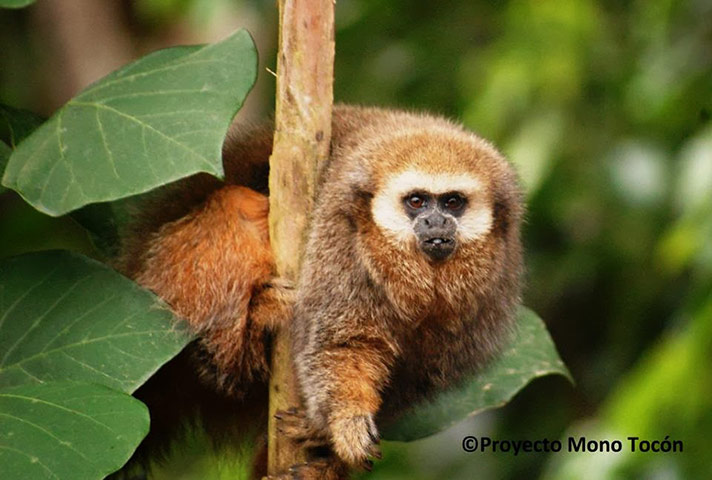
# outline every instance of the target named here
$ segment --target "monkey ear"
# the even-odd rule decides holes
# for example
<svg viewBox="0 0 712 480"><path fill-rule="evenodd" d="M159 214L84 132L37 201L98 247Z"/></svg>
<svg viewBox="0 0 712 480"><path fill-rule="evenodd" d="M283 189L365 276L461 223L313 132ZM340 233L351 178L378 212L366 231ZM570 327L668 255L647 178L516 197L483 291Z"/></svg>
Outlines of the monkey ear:
<svg viewBox="0 0 712 480"><path fill-rule="evenodd" d="M365 213L370 212L371 208L371 202L374 196L374 194L371 190L359 188L354 186L351 193L353 199L352 204L357 211Z"/></svg>
<svg viewBox="0 0 712 480"><path fill-rule="evenodd" d="M355 226L359 219L366 222L370 218L371 202L374 195L374 185L371 180L369 175L361 168L357 168L345 173L347 180L344 184L347 190L343 192L340 210L348 217L350 222Z"/></svg>
<svg viewBox="0 0 712 480"><path fill-rule="evenodd" d="M511 200L505 191L500 188L495 191L493 205L493 233L497 236L502 237L506 236L510 227L511 207L510 209Z"/></svg>
<svg viewBox="0 0 712 480"><path fill-rule="evenodd" d="M349 186L352 203L362 205L366 202L369 206L374 194L374 185L370 175L368 173L362 166L353 169L346 174L348 175L346 184Z"/></svg>
<svg viewBox="0 0 712 480"><path fill-rule="evenodd" d="M372 192L374 187L372 179L370 174L363 163L359 162L358 164L352 165L352 167L348 173L348 180L347 184L350 185L358 190L368 191Z"/></svg>
<svg viewBox="0 0 712 480"><path fill-rule="evenodd" d="M371 206L371 202L374 196L373 190L360 185L352 185L351 188L350 195L351 201L349 202L351 207L352 213L363 213L370 212Z"/></svg>

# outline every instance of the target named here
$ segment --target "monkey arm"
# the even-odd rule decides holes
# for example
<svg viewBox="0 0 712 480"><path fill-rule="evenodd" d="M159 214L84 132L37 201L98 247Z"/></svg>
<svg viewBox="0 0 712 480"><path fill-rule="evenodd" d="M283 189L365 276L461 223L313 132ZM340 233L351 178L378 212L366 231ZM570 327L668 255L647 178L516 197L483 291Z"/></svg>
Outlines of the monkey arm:
<svg viewBox="0 0 712 480"><path fill-rule="evenodd" d="M369 468L370 463L367 457L380 457L376 444L380 441L374 419L381 405L381 393L386 385L395 356L395 350L388 340L360 335L349 338L329 339L328 343L307 351L301 356L300 381L305 398L308 416L325 431L335 453L349 465Z"/></svg>

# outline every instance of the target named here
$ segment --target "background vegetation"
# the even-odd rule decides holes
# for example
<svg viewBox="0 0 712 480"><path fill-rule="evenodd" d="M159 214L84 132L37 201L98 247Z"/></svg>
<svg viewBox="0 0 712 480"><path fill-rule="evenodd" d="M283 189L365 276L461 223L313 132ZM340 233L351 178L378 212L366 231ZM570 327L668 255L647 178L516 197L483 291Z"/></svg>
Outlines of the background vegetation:
<svg viewBox="0 0 712 480"><path fill-rule="evenodd" d="M578 384L573 388L558 376L536 381L503 409L476 417L436 436L409 444L389 443L371 478L391 479L642 478L701 479L712 471L708 440L712 429L712 244L712 3L707 0L594 2L590 0L443 1L387 0L343 0L337 3L335 97L340 101L431 110L461 119L467 126L493 140L518 167L528 192L529 213L526 232L528 279L525 302L546 320L556 343ZM260 47L262 65L274 69L276 7L273 2L213 0L42 1L21 11L0 11L0 102L47 115L91 81L159 46L217 40L240 25L248 27ZM465 454L459 446L467 433L501 439L566 439L570 434L610 440L635 436L661 441L666 435L684 442L684 452L675 454L538 454ZM69 247L94 255L81 229L66 218L51 219L33 211L11 192L0 193L0 257L38 249ZM261 67L258 85L241 114L247 120L259 119L272 110L274 79ZM205 478L199 468L216 460L196 450L166 478Z"/></svg>

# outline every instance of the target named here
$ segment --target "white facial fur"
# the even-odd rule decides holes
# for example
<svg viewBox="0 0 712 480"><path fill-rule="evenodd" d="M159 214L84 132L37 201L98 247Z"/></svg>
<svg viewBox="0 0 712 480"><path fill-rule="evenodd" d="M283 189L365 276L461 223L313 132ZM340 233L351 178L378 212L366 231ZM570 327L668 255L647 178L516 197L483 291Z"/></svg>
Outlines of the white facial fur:
<svg viewBox="0 0 712 480"><path fill-rule="evenodd" d="M405 242L414 237L413 222L405 213L402 200L404 196L414 191L426 192L435 195L456 191L464 195L468 200L467 208L462 216L454 219L458 225L458 240L469 241L483 236L488 233L492 225L492 212L490 207L474 200L483 189L482 185L479 179L473 176L464 174L459 175L445 174L428 174L411 170L407 170L389 179L382 189L375 195L372 204L372 215L375 222L380 228L392 236L398 241Z"/></svg>

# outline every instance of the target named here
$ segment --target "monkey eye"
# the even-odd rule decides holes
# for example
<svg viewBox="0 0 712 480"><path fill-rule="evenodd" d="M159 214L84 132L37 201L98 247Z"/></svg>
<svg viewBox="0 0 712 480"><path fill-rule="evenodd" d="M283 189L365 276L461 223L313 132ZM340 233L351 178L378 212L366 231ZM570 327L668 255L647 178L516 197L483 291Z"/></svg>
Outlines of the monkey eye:
<svg viewBox="0 0 712 480"><path fill-rule="evenodd" d="M419 209L425 207L427 203L427 199L425 196L417 194L413 194L406 198L406 203L410 208L415 209Z"/></svg>
<svg viewBox="0 0 712 480"><path fill-rule="evenodd" d="M451 211L459 211L464 205L465 201L463 197L459 195L450 195L445 197L443 203L444 208Z"/></svg>

